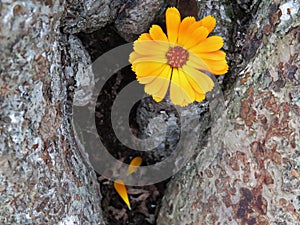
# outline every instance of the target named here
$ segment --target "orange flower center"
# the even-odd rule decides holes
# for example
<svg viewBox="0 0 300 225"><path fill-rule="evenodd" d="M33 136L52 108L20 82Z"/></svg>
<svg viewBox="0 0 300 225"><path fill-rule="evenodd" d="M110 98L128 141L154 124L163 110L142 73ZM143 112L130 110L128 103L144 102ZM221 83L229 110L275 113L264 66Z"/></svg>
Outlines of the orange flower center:
<svg viewBox="0 0 300 225"><path fill-rule="evenodd" d="M170 48L166 54L167 60L167 62L171 67L176 68L180 68L184 65L185 65L188 59L189 55L188 51L179 46L175 46L175 47Z"/></svg>

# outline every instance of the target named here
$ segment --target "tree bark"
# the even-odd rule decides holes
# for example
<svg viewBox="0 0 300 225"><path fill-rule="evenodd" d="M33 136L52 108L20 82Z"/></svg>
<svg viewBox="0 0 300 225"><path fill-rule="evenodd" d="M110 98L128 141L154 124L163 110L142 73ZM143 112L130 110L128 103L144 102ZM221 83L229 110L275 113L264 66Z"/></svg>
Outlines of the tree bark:
<svg viewBox="0 0 300 225"><path fill-rule="evenodd" d="M64 12L68 10L69 4L64 1L50 0L46 1L10 1L0 2L0 32L1 36L0 43L1 58L0 73L1 108L0 113L1 132L0 141L0 200L0 224L104 224L100 207L101 199L100 191L95 172L87 160L85 153L80 152L75 142L71 124L72 101L72 89L74 85L74 77L85 73L79 68L86 68L91 61L78 40L74 37L62 34L60 30L61 22Z"/></svg>
<svg viewBox="0 0 300 225"><path fill-rule="evenodd" d="M168 185L167 192L164 197L157 224L220 224L224 225L243 224L299 224L300 218L300 118L299 84L300 80L299 71L300 61L299 56L300 42L299 17L300 4L295 1L237 1L232 7L233 17L231 17L232 23L237 22L233 38L227 35L225 42L230 43L231 71L225 76L226 88L223 116L215 125L208 137L208 141L196 150L195 160L174 177ZM200 157L211 150L214 154L209 157ZM208 8L213 1L206 1L207 6L202 8ZM222 7L227 7L222 3Z"/></svg>
<svg viewBox="0 0 300 225"><path fill-rule="evenodd" d="M230 72L218 81L225 87L224 98L218 99L216 107L222 112L221 117L212 124L211 133L202 135L200 145L195 151L192 162L173 178L169 184L161 207L157 224L287 224L298 225L300 220L300 122L299 53L300 45L299 18L300 4L295 1L213 1L199 1L199 18L211 13L218 19L216 33L225 38L225 46L230 64ZM0 106L0 201L0 224L104 224L100 204L101 196L95 174L84 151L80 151L75 141L71 123L73 96L78 104L85 104L90 94L90 88L94 83L92 71L88 69L91 62L90 57L75 34L97 30L111 23L127 41L131 41L142 32L146 32L157 12L163 9L164 0L143 1L128 14L124 13L124 1L71 1L65 0L27 1L7 1L0 2ZM211 111L211 118L219 116L220 112ZM207 119L205 119L201 130L207 130ZM186 7L184 1L179 1L182 10ZM77 87L74 94L75 82Z"/></svg>
<svg viewBox="0 0 300 225"><path fill-rule="evenodd" d="M104 224L102 216L100 190L96 175L88 160L87 154L78 147L71 122L72 118L72 106L73 100L79 105L84 105L88 101L94 81L93 73L91 69L91 58L76 35L80 32L91 32L104 27L109 23L113 23L117 31L125 37L134 35L135 37L148 28L156 13L163 4L163 0L149 1L143 1L132 5L130 14L138 16L131 18L119 15L126 5L124 1L94 0L80 1L58 0L34 1L9 1L0 1L0 49L1 53L0 78L0 122L1 126L0 147L0 224ZM125 19L127 24L134 23L140 24L138 28L133 26L124 30L123 26ZM146 9L147 13L138 10Z"/></svg>

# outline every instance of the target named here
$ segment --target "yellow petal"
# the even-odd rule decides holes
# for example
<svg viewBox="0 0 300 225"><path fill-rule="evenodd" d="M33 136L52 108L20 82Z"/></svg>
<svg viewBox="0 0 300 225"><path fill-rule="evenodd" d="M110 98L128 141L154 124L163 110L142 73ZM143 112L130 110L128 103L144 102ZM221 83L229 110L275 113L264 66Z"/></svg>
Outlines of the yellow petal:
<svg viewBox="0 0 300 225"><path fill-rule="evenodd" d="M188 75L186 75L186 77L187 79L194 91L195 97L195 101L200 102L204 100L205 98L205 93L203 93L201 88L195 80L193 79Z"/></svg>
<svg viewBox="0 0 300 225"><path fill-rule="evenodd" d="M171 72L172 70L170 66L165 68L165 71L163 76L158 77L156 81L158 88L156 88L152 95L153 99L157 102L159 102L163 99L164 99L168 90L170 82L171 76Z"/></svg>
<svg viewBox="0 0 300 225"><path fill-rule="evenodd" d="M219 51L221 50L209 53L202 53L194 54L190 51L189 59L186 64L187 66L192 67L199 70L206 71L207 71L216 75L225 74L228 70L228 65L225 58L226 54L222 51ZM213 58L217 60L213 60L210 58Z"/></svg>
<svg viewBox="0 0 300 225"><path fill-rule="evenodd" d="M203 59L199 57L198 54L194 54L193 52L189 51L189 58L187 62L186 63L188 66L193 67L197 69L202 70L209 71L209 67L208 66Z"/></svg>
<svg viewBox="0 0 300 225"><path fill-rule="evenodd" d="M192 90L193 89L195 96L195 101L200 102L204 100L205 98L205 94L198 83L192 78L187 74L186 73L186 78L191 86Z"/></svg>
<svg viewBox="0 0 300 225"><path fill-rule="evenodd" d="M190 84L194 84L193 85L193 87L198 93L202 93L204 94L213 89L214 85L214 83L212 79L207 75L193 68L186 65L181 69L188 75L186 76L190 83ZM198 86L194 85L195 84L199 85ZM190 80L192 79L193 81Z"/></svg>
<svg viewBox="0 0 300 225"><path fill-rule="evenodd" d="M136 158L132 159L127 170L127 173L128 175L131 174L136 171L136 170L142 163L142 158L140 157L134 157Z"/></svg>
<svg viewBox="0 0 300 225"><path fill-rule="evenodd" d="M168 38L167 37L163 31L160 26L156 25L152 25L152 27L151 27L149 32L152 39L155 40L168 42Z"/></svg>
<svg viewBox="0 0 300 225"><path fill-rule="evenodd" d="M188 82L185 76L181 69L173 68L172 78L171 82L170 91L170 98L172 102L176 105L183 106L185 106L193 102L195 98L195 96L194 92L192 88Z"/></svg>
<svg viewBox="0 0 300 225"><path fill-rule="evenodd" d="M209 33L206 27L201 26L193 31L193 32L188 35L190 35L188 39L183 43L183 47L187 49L193 47L199 43L205 40L207 37Z"/></svg>
<svg viewBox="0 0 300 225"><path fill-rule="evenodd" d="M132 65L134 62L134 61L140 57L142 57L142 55L138 54L139 53L132 51L134 52L131 52L130 56L129 54L129 61Z"/></svg>
<svg viewBox="0 0 300 225"><path fill-rule="evenodd" d="M134 67L135 70L134 71L139 79L139 77L151 76L155 76L155 74L159 74L162 69L166 66L166 64L157 62L149 62L151 61L147 62L137 63Z"/></svg>
<svg viewBox="0 0 300 225"><path fill-rule="evenodd" d="M154 101L159 102L163 100L164 98L163 96L163 98L159 96L153 96L155 95L152 96L153 100L156 100Z"/></svg>
<svg viewBox="0 0 300 225"><path fill-rule="evenodd" d="M199 93L195 92L195 101L200 102L204 100L205 98L205 94L201 93Z"/></svg>
<svg viewBox="0 0 300 225"><path fill-rule="evenodd" d="M149 33L144 33L142 34L141 34L137 40L138 41L152 40L152 39Z"/></svg>
<svg viewBox="0 0 300 225"><path fill-rule="evenodd" d="M145 86L145 92L153 96L154 100L158 101L157 100L159 99L162 100L165 96L167 92L169 85L171 77L171 67L168 65L167 64L161 73L157 75L157 77L147 84Z"/></svg>
<svg viewBox="0 0 300 225"><path fill-rule="evenodd" d="M209 37L192 48L190 50L196 53L211 52L213 52L219 50L223 45L223 38L219 36L211 36Z"/></svg>
<svg viewBox="0 0 300 225"><path fill-rule="evenodd" d="M158 77L152 76L145 76L147 77L143 77L137 78L139 83L142 84L146 84L151 83Z"/></svg>
<svg viewBox="0 0 300 225"><path fill-rule="evenodd" d="M138 52L135 56L134 54L132 58L135 57L137 57L133 59L131 63L133 64L149 62L163 63L167 63L167 58L165 56L161 55L139 55Z"/></svg>
<svg viewBox="0 0 300 225"><path fill-rule="evenodd" d="M180 25L178 37L178 44L182 46L183 46L183 44L187 42L190 38L190 33L188 31L190 27L194 22L195 24L195 18L193 17L187 17L185 18L184 18Z"/></svg>
<svg viewBox="0 0 300 225"><path fill-rule="evenodd" d="M218 60L224 60L226 57L226 53L221 50L217 50L219 51L209 52L205 52L196 54L201 58L205 59Z"/></svg>
<svg viewBox="0 0 300 225"><path fill-rule="evenodd" d="M166 14L166 21L167 33L169 42L173 43L177 43L178 34L179 28L181 21L181 17L179 12L175 7L171 7L167 9Z"/></svg>
<svg viewBox="0 0 300 225"><path fill-rule="evenodd" d="M215 60L203 59L204 62L208 65L209 69L210 72L216 75L225 74L228 70L228 65L225 59L223 60Z"/></svg>
<svg viewBox="0 0 300 225"><path fill-rule="evenodd" d="M210 16L207 16L202 19L198 22L200 26L203 26L207 28L209 33L212 32L213 28L214 29L216 25L216 20L213 16L209 15Z"/></svg>
<svg viewBox="0 0 300 225"><path fill-rule="evenodd" d="M124 183L121 179L118 179L114 181L114 187L117 192L119 195L123 200L131 211L131 208L128 196L126 187Z"/></svg>
<svg viewBox="0 0 300 225"><path fill-rule="evenodd" d="M167 47L163 47L156 42L157 41L149 40L145 40L143 41L135 41L133 45L133 49L139 54L144 55L154 55L159 57L163 57L165 55Z"/></svg>

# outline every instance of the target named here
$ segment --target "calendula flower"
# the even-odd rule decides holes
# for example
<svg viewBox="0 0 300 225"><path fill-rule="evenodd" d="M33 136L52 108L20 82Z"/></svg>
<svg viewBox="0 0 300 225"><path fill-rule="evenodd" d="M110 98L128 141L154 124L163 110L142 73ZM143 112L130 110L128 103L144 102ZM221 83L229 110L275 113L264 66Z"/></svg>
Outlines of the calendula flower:
<svg viewBox="0 0 300 225"><path fill-rule="evenodd" d="M154 25L150 28L149 33L143 33L134 43L134 50L130 55L129 60L132 65L132 70L137 74L137 79L140 83L145 85L145 92L152 95L153 99L158 102L165 98L169 88L170 90L170 99L176 105L185 106L195 101L199 102L205 99L205 94L213 89L214 83L210 77L203 72L208 72L212 74L219 75L226 73L228 69L228 65L225 58L226 54L221 49L223 45L223 39L219 36L208 36L212 31L216 25L216 21L214 17L208 16L199 21L192 17L187 17L182 20L179 12L176 8L172 7L167 9L166 14L166 20L167 36L163 31L160 26Z"/></svg>

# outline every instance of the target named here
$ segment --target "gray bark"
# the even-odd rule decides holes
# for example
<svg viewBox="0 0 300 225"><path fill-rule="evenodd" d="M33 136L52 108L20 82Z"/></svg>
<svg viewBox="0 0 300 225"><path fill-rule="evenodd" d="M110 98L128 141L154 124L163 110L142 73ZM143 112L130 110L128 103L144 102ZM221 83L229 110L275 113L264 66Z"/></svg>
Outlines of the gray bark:
<svg viewBox="0 0 300 225"><path fill-rule="evenodd" d="M243 224L299 224L300 218L300 127L300 103L299 98L300 66L299 51L300 47L299 16L300 4L295 1L259 1L247 6L241 3L251 3L251 1L237 1L241 4L234 7L246 7L244 18L251 14L249 25L245 33L241 33L239 39L231 39L231 48L240 54L229 54L233 59L231 72L225 76L235 76L236 80L226 92L225 97L223 116L218 123L214 124L214 128L209 135L207 143L203 143L195 152L194 161L173 178L169 185L162 204L157 224L220 224L224 225ZM208 157L201 157L203 152L214 152ZM211 0L203 4L211 5Z"/></svg>
<svg viewBox="0 0 300 225"><path fill-rule="evenodd" d="M0 49L1 53L0 78L1 105L0 114L1 132L0 141L0 224L104 224L100 206L101 197L95 173L87 160L86 155L78 150L74 140L72 128L70 123L72 102L70 94L72 90L75 76L85 72L79 69L90 63L90 58L83 50L76 39L62 34L60 30L60 22L68 5L63 1L2 1L0 5L0 24L1 30Z"/></svg>

